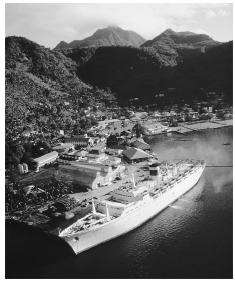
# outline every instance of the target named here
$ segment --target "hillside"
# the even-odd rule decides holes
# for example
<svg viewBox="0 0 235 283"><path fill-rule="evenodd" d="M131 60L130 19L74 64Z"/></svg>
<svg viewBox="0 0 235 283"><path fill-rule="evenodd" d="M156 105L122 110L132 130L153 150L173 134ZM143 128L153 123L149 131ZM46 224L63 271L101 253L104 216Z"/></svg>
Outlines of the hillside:
<svg viewBox="0 0 235 283"><path fill-rule="evenodd" d="M78 75L86 82L99 87L108 87L117 94L120 102L125 103L129 98L136 97L140 98L146 102L153 102L155 95L161 91L170 88L177 88L173 98L185 98L191 101L199 92L200 87L209 90L226 91L228 97L232 98L232 42L208 47L205 53L188 51L187 55L181 55L180 51L177 51L183 59L172 65L168 64L170 59L163 55L144 48L118 47L106 47L98 48L90 58L83 64L78 67Z"/></svg>
<svg viewBox="0 0 235 283"><path fill-rule="evenodd" d="M110 46L77 48L73 49L51 50L22 37L7 37L5 42L6 52L5 64L6 68L5 76L6 158L6 169L16 165L23 160L29 160L33 151L29 149L29 144L36 146L38 156L42 154L41 149L48 150L51 142L57 140L60 130L64 130L67 135L84 134L88 128L97 123L96 114L100 117L110 114L109 106L116 106L116 97L121 105L130 105L130 99L138 98L139 105L158 103L163 106L177 102L187 102L191 104L195 98L204 99L206 91L216 91L225 94L225 98L231 103L233 90L233 43L217 44L212 43L211 39L199 36L200 40L193 40L194 48L178 48L189 44L186 39L169 44L165 43L160 52L154 45L150 47ZM202 53L199 47L205 41L209 42ZM28 137L25 132L34 132L33 137ZM159 93L165 93L164 99L159 99ZM184 37L193 36L188 33Z"/></svg>
<svg viewBox="0 0 235 283"><path fill-rule="evenodd" d="M138 47L142 44L143 44L145 40L139 35L136 33L132 31L124 30L118 27L116 27L110 26L110 27L99 29L92 35L84 39L80 40L75 40L69 43L62 41L54 48L58 50L72 48L94 47L109 46L131 46Z"/></svg>
<svg viewBox="0 0 235 283"><path fill-rule="evenodd" d="M147 41L141 45L142 48L147 49L153 53L159 54L165 57L166 65L171 66L175 66L179 63L183 61L185 57L191 56L193 54L206 52L206 50L212 46L216 46L220 44L219 42L215 41L207 35L203 34L197 34L189 31L183 32L176 32L170 29L168 29L153 39Z"/></svg>
<svg viewBox="0 0 235 283"><path fill-rule="evenodd" d="M27 129L36 130L43 132L50 132L53 127L54 130L65 129L69 129L75 125L79 125L80 118L83 117L83 110L89 106L96 106L98 103L104 106L111 104L114 98L110 92L106 92L93 87L83 82L76 74L77 64L73 61L59 52L50 50L33 42L21 37L8 37L6 40L6 56L5 60L6 70L6 82L5 86L6 94L6 137L10 139Z"/></svg>

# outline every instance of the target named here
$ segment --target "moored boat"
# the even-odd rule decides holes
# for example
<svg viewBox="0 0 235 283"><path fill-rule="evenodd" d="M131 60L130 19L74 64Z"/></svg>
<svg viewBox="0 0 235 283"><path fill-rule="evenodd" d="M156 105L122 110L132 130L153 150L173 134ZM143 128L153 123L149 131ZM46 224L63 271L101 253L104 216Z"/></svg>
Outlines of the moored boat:
<svg viewBox="0 0 235 283"><path fill-rule="evenodd" d="M201 161L183 160L176 163L168 162L159 163L151 168L149 179L135 185L133 180L133 184L127 187L123 186L98 199L92 201L92 211L65 229L60 232L59 236L65 240L72 248L76 254L80 253L95 246L124 234L134 229L156 215L192 188L197 183L201 176L205 167L205 162Z"/></svg>

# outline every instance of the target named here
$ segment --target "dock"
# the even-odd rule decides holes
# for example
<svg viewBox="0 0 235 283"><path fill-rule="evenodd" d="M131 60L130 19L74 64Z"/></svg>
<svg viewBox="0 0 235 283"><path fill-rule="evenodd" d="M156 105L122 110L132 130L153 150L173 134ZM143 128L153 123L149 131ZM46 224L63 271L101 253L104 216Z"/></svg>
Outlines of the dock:
<svg viewBox="0 0 235 283"><path fill-rule="evenodd" d="M197 132L202 130L211 129L215 129L229 126L233 126L233 120L221 120L217 119L215 120L208 121L185 123L180 125L176 127L175 127L173 131L178 133L181 134L185 134L193 132Z"/></svg>

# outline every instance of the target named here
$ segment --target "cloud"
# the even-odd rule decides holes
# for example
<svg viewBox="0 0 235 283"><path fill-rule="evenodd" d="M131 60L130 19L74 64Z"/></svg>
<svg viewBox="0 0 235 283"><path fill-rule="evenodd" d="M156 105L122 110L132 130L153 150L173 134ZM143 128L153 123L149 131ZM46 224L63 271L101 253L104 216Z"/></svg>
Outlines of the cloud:
<svg viewBox="0 0 235 283"><path fill-rule="evenodd" d="M229 11L227 11L222 9L218 11L218 15L221 16L228 16L232 13Z"/></svg>
<svg viewBox="0 0 235 283"><path fill-rule="evenodd" d="M206 12L206 16L209 18L212 18L217 16L217 15L214 11L210 10Z"/></svg>
<svg viewBox="0 0 235 283"><path fill-rule="evenodd" d="M221 9L215 12L214 10L205 11L207 12L206 13L207 18L213 18L219 16L225 17L231 15L231 11L223 9Z"/></svg>
<svg viewBox="0 0 235 283"><path fill-rule="evenodd" d="M223 29L223 23L220 21L220 30L213 25L208 30L206 19L213 23L216 13L225 19L227 14L231 22L231 14L232 6L223 4L195 4L169 3L165 4L161 3L151 3L147 4L141 3L134 3L130 4L126 3L81 4L24 4L8 3L6 6L6 35L20 35L28 38L46 46L54 47L59 41L63 40L69 42L75 39L82 39L92 34L95 30L111 25L116 25L129 30L134 30L146 39L151 39L168 28L178 31L191 30L191 31L202 30L207 30L211 34L216 34L220 32L225 36ZM232 22L231 24L230 33L232 34ZM228 29L226 26L226 32L229 33Z"/></svg>

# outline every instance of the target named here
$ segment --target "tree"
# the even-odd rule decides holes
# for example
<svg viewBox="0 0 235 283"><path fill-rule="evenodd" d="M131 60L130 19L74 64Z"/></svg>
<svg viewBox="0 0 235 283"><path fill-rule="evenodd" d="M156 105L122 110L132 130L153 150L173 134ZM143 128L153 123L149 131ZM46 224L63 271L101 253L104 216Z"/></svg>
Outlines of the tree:
<svg viewBox="0 0 235 283"><path fill-rule="evenodd" d="M110 135L107 139L106 143L107 147L117 146L116 145L118 144L118 140L116 136L117 135Z"/></svg>
<svg viewBox="0 0 235 283"><path fill-rule="evenodd" d="M142 126L138 123L133 127L133 131L135 131L137 138L139 138L143 132Z"/></svg>

